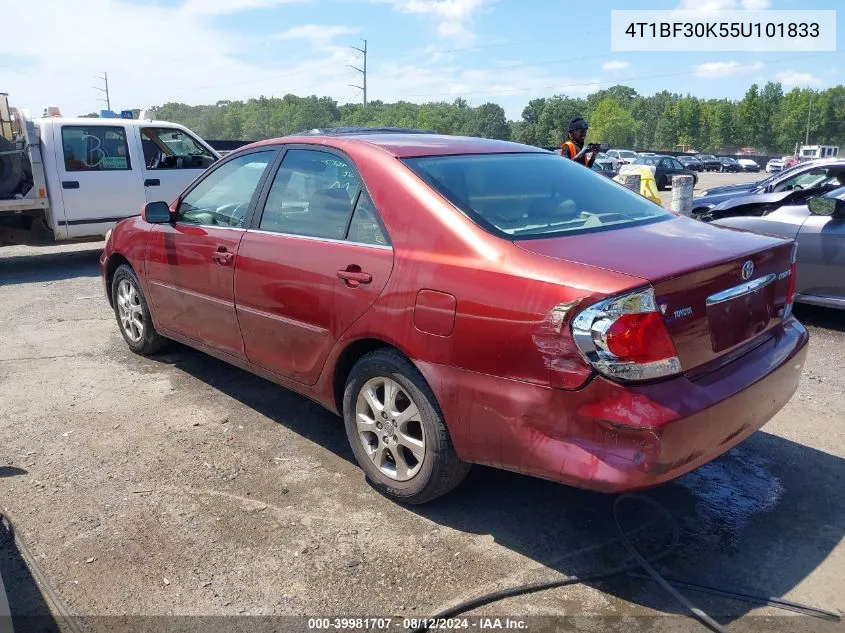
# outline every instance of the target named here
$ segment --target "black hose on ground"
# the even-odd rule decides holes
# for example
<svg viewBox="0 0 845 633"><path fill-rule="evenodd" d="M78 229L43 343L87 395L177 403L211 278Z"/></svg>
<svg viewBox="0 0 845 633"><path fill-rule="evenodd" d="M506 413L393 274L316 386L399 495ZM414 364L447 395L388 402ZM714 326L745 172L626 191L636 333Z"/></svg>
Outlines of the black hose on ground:
<svg viewBox="0 0 845 633"><path fill-rule="evenodd" d="M627 575L656 582L685 607L700 621L716 633L727 633L725 629L676 590L675 586L737 600L778 608L832 621L841 621L838 614L780 599L767 598L674 580L668 580L653 568L651 564L665 558L673 552L679 541L679 529L676 521L664 507L649 497L630 494L618 497L613 504L613 516L616 528L623 543L636 562L582 576L528 584L496 591L461 602L424 620L448 619L500 600L550 589L607 579L622 575ZM672 538L668 546L656 554L645 557L635 548L621 524L618 510L621 503L631 500L643 502L653 507L664 517L670 526ZM420 633L430 630L425 625L412 629L412 633ZM634 573L643 568L648 575Z"/></svg>

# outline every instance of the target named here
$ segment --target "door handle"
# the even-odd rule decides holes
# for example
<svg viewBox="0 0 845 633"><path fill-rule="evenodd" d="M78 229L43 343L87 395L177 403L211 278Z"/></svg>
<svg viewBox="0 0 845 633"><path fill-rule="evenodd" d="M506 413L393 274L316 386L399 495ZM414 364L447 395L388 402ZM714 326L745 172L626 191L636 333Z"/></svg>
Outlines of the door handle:
<svg viewBox="0 0 845 633"><path fill-rule="evenodd" d="M80 186L78 181L62 181L62 188L65 189L79 189Z"/></svg>
<svg viewBox="0 0 845 633"><path fill-rule="evenodd" d="M154 178L156 179L145 179L144 182L144 187L160 186L160 179Z"/></svg>
<svg viewBox="0 0 845 633"><path fill-rule="evenodd" d="M349 265L346 270L337 270L337 277L345 282L347 286L354 288L359 286L361 284L369 284L372 280L372 275L361 271L360 267L356 265Z"/></svg>
<svg viewBox="0 0 845 633"><path fill-rule="evenodd" d="M220 246L212 255L212 259L221 265L227 265L233 261L234 254L227 251L226 247Z"/></svg>

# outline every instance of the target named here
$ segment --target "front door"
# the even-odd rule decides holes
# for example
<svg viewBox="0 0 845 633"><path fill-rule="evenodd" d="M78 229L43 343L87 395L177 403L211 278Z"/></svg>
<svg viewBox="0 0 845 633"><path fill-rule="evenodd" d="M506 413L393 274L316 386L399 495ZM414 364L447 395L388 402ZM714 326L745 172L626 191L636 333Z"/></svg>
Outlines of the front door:
<svg viewBox="0 0 845 633"><path fill-rule="evenodd" d="M206 169L216 162L214 154L198 140L183 129L161 125L152 126L140 128L140 141L144 159L142 164L143 178L147 202L160 201L172 201Z"/></svg>
<svg viewBox="0 0 845 633"><path fill-rule="evenodd" d="M373 204L348 158L325 151L295 148L287 151L268 191L262 213L258 212L241 243L235 275L235 296L246 355L250 362L281 375L306 384L314 384L318 379L330 350L341 335L364 314L380 294L392 270L393 252Z"/></svg>
<svg viewBox="0 0 845 633"><path fill-rule="evenodd" d="M88 125L80 124L53 126L55 155L65 216L57 218L58 223L66 225L69 238L101 235L123 218L139 214L146 200L142 184L140 167L141 159L134 150L135 146L126 136L134 130L120 125L105 125L99 123Z"/></svg>
<svg viewBox="0 0 845 633"><path fill-rule="evenodd" d="M165 334L170 331L204 343L237 357L244 358L243 344L234 307L233 281L240 243L249 220L249 214L265 171L276 155L275 149L246 154L225 162L211 172L183 196L178 206L174 224L156 225L149 238L146 259L146 274L150 296L156 317Z"/></svg>
<svg viewBox="0 0 845 633"><path fill-rule="evenodd" d="M799 230L796 240L798 245L798 261L796 285L796 292L803 295L823 297L840 301L845 308L845 240L845 219L830 217L810 215Z"/></svg>

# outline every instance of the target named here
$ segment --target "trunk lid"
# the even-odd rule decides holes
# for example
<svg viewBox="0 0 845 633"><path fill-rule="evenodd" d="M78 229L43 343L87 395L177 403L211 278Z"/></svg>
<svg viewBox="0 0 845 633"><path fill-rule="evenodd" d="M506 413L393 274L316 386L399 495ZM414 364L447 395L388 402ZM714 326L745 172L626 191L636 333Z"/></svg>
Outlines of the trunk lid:
<svg viewBox="0 0 845 633"><path fill-rule="evenodd" d="M522 240L515 243L521 248L548 257L585 264L639 277L651 283L665 323L673 340L684 372L695 373L719 359L728 360L781 321L787 299L793 242L783 239L722 228L687 218L680 217L648 225L545 239Z"/></svg>

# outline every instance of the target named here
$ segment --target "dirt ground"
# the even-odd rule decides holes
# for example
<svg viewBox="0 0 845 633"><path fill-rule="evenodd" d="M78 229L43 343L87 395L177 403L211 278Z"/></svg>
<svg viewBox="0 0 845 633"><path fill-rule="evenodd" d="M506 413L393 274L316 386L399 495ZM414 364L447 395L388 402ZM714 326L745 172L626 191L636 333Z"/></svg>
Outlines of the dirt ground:
<svg viewBox="0 0 845 633"><path fill-rule="evenodd" d="M101 289L97 244L43 248L11 247L0 251L0 505L13 520L51 583L73 613L81 616L286 615L422 617L483 592L529 582L590 573L629 561L612 521L612 497L476 466L464 485L447 497L420 508L403 508L376 494L355 464L340 420L309 401L181 345L149 360L129 353ZM658 567L671 577L790 599L834 611L845 609L845 494L845 360L845 313L799 307L798 314L811 330L811 351L798 394L763 430L723 457L680 480L647 493L668 509L680 526L680 549ZM569 630L701 630L669 596L651 582L625 577L520 596L482 607L469 615L577 617ZM686 591L687 596L732 630L844 630L841 624L791 617L782 612ZM47 603L8 537L0 535L0 568L14 615L46 613ZM658 542L668 530L649 513L635 512L624 520ZM294 630L293 621L275 630Z"/></svg>

